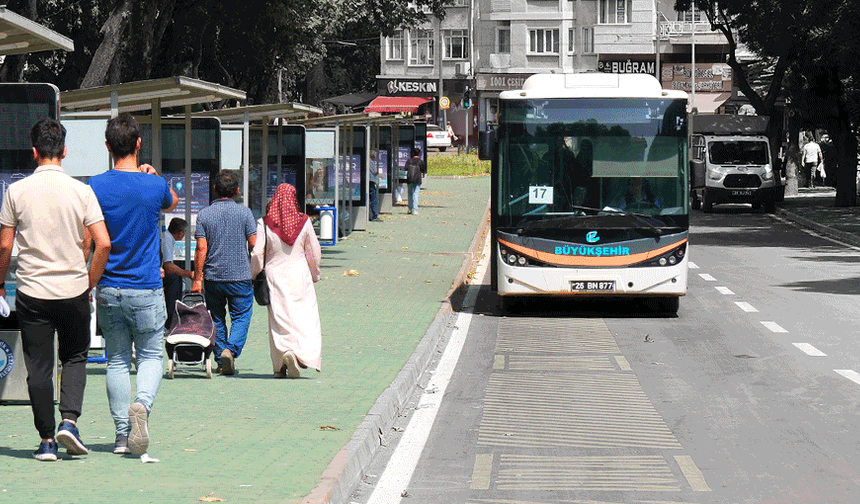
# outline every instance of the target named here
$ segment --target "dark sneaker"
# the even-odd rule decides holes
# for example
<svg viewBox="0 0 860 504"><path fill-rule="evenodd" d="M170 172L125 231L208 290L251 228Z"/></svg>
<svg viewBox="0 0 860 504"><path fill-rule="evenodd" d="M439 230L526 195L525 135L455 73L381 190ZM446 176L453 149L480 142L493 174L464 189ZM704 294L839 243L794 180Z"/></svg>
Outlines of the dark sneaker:
<svg viewBox="0 0 860 504"><path fill-rule="evenodd" d="M128 441L128 435L117 434L116 437L115 444L113 452L115 454L129 454L130 452Z"/></svg>
<svg viewBox="0 0 860 504"><path fill-rule="evenodd" d="M229 349L224 349L221 354L221 375L233 375L235 371L234 364L234 357Z"/></svg>
<svg viewBox="0 0 860 504"><path fill-rule="evenodd" d="M42 461L56 461L58 452L58 446L56 442L52 441L45 441L40 443L39 448L33 454L35 459Z"/></svg>
<svg viewBox="0 0 860 504"><path fill-rule="evenodd" d="M68 454L73 455L84 455L88 454L88 450L81 440L78 429L77 429L76 425L64 420L59 426L57 435L56 436L56 441L63 445L66 449Z"/></svg>
<svg viewBox="0 0 860 504"><path fill-rule="evenodd" d="M128 446L130 454L138 456L147 452L149 442L148 425L147 427L148 414L144 405L136 401L129 407L128 414L131 425L131 430L128 439Z"/></svg>

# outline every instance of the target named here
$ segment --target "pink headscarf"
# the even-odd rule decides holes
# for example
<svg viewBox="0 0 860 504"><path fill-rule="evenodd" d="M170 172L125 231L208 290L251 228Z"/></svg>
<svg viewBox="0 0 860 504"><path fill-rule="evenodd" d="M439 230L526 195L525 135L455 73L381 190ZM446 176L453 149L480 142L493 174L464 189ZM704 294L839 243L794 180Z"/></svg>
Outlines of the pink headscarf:
<svg viewBox="0 0 860 504"><path fill-rule="evenodd" d="M295 187L289 184L283 183L278 186L269 206L267 213L263 220L265 224L290 246L294 244L305 223L308 219L308 215L299 212Z"/></svg>

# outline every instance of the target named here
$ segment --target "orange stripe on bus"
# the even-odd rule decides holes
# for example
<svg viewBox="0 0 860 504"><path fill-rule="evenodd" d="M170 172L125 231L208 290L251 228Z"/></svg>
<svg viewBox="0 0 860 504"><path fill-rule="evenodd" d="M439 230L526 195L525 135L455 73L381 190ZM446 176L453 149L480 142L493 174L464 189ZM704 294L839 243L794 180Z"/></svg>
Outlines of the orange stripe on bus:
<svg viewBox="0 0 860 504"><path fill-rule="evenodd" d="M499 239L499 243L514 251L545 263L572 266L589 266L593 267L606 266L626 266L646 261L659 256L687 242L686 238L666 246L650 251L630 255L601 257L585 256L566 256L549 253L536 250Z"/></svg>

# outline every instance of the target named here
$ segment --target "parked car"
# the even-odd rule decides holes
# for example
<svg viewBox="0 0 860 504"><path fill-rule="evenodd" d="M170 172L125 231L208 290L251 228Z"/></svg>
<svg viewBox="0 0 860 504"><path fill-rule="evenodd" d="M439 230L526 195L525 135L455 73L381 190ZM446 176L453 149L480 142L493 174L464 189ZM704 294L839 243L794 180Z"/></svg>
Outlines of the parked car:
<svg viewBox="0 0 860 504"><path fill-rule="evenodd" d="M450 134L444 129L434 124L427 124L427 135L426 140L427 148L437 148L440 152L444 152L447 148L452 146L452 139Z"/></svg>

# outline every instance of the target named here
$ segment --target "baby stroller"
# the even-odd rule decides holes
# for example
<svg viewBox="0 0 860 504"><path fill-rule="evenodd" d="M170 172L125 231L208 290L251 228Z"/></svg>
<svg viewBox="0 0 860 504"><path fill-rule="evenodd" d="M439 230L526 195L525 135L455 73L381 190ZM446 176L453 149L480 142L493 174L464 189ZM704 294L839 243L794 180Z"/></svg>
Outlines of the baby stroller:
<svg viewBox="0 0 860 504"><path fill-rule="evenodd" d="M211 379L212 373L210 356L214 348L216 333L214 324L201 293L187 292L176 302L174 319L168 331L165 344L169 359L168 364L168 378L173 380L176 365L201 366L205 370L207 378Z"/></svg>

